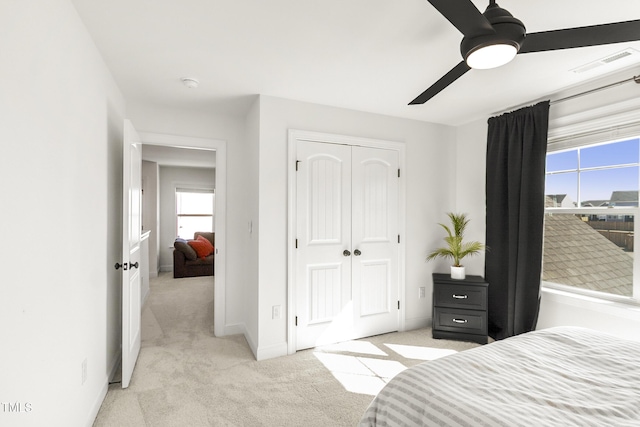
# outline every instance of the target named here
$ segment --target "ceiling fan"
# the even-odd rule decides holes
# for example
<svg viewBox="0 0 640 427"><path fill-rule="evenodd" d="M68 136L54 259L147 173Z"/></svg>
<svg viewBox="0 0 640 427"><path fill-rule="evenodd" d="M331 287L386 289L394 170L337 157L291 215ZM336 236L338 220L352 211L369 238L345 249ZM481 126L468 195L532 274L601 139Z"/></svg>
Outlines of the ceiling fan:
<svg viewBox="0 0 640 427"><path fill-rule="evenodd" d="M413 100L409 105L422 104L429 100L472 68L485 69L493 68L506 64L518 54L584 47L640 40L640 20L635 20L606 24L532 33L527 33L524 24L504 9L498 6L495 0L491 0L485 12L481 13L470 0L427 0L464 35L460 46L463 60L435 83Z"/></svg>

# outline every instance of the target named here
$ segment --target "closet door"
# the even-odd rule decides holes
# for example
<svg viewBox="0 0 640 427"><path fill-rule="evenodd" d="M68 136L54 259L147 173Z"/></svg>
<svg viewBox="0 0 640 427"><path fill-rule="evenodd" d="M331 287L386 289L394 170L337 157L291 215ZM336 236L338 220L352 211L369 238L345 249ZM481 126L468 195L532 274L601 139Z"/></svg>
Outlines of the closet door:
<svg viewBox="0 0 640 427"><path fill-rule="evenodd" d="M299 141L297 148L298 160L296 206L297 229L296 270L296 348L301 349L398 330L398 180L397 176L398 156L396 151L333 144Z"/></svg>
<svg viewBox="0 0 640 427"><path fill-rule="evenodd" d="M348 339L353 336L353 309L351 301L351 169L350 146L300 141L297 147L298 162L297 181L297 192L296 313L297 319L296 336L297 348L302 349Z"/></svg>
<svg viewBox="0 0 640 427"><path fill-rule="evenodd" d="M399 275L398 208L398 151L361 147L352 147L352 286L354 306L355 337L364 337L398 330L398 279Z"/></svg>

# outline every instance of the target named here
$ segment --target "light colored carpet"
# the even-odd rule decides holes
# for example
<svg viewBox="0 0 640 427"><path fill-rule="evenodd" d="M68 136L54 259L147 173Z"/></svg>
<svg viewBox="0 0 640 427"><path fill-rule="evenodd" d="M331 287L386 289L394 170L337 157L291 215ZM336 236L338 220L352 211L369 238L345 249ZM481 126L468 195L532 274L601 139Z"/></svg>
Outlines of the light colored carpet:
<svg viewBox="0 0 640 427"><path fill-rule="evenodd" d="M431 329L387 334L355 341L298 352L294 355L256 362L243 336L214 337L212 333L213 319L213 277L173 279L170 273L163 273L150 282L151 292L143 310L142 346L130 387L123 390L119 383L111 385L94 424L95 427L110 426L196 427L201 426L355 426L380 386L402 369L448 353L476 347L473 343L431 339Z"/></svg>

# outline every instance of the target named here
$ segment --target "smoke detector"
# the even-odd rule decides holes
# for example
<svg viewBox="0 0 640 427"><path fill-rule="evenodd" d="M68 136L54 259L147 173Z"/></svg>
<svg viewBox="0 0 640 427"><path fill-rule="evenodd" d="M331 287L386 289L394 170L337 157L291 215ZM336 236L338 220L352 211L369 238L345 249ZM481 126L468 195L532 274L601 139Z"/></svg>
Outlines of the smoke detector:
<svg viewBox="0 0 640 427"><path fill-rule="evenodd" d="M188 88L190 89L197 88L199 84L199 82L197 79L193 78L192 78L185 77L181 78L182 83Z"/></svg>

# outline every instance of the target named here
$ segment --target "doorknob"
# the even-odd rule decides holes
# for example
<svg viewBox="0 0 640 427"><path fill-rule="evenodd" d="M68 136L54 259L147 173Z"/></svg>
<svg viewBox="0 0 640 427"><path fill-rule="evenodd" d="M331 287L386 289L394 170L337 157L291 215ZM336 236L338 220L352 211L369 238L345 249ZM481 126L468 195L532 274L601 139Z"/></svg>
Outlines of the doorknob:
<svg viewBox="0 0 640 427"><path fill-rule="evenodd" d="M351 255L351 252L348 250L344 250L343 253L344 256L346 257Z"/></svg>
<svg viewBox="0 0 640 427"><path fill-rule="evenodd" d="M361 251L358 249L357 248L354 252L355 257L356 256L360 256L361 255Z"/></svg>
<svg viewBox="0 0 640 427"><path fill-rule="evenodd" d="M136 263L130 263L130 269L137 268L138 268L138 262L134 262Z"/></svg>
<svg viewBox="0 0 640 427"><path fill-rule="evenodd" d="M125 269L126 271L126 262L124 265L119 263L116 263L115 265L115 269L117 270L121 268Z"/></svg>

